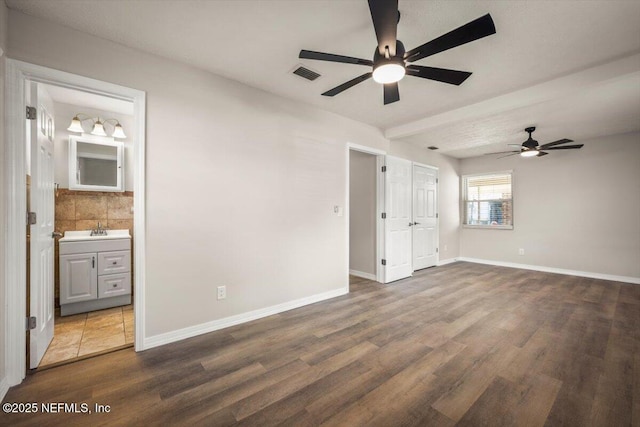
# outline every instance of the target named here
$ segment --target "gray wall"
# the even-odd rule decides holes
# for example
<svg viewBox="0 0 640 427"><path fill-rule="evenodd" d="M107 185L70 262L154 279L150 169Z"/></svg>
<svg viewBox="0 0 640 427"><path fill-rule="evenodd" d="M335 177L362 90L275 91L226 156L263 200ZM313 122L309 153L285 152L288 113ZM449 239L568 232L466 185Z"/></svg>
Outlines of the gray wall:
<svg viewBox="0 0 640 427"><path fill-rule="evenodd" d="M582 141L586 145L582 149L569 152L555 152L542 158L525 159L518 156L496 159L489 156L461 160L461 174L498 171L513 169L514 230L462 229L460 234L461 256L465 257L640 278L640 133L634 133ZM518 248L525 248L525 256L518 256Z"/></svg>
<svg viewBox="0 0 640 427"><path fill-rule="evenodd" d="M348 288L348 265L346 217L333 214L333 205L344 206L346 194L346 143L351 142L387 150L389 144L378 129L261 91L189 66L135 50L11 10L9 55L13 58L147 91L146 202L146 272L145 317L147 338L307 297ZM227 300L216 301L216 286L227 285Z"/></svg>
<svg viewBox="0 0 640 427"><path fill-rule="evenodd" d="M376 251L376 156L356 151L350 149L349 183L349 269L368 274L375 275Z"/></svg>
<svg viewBox="0 0 640 427"><path fill-rule="evenodd" d="M5 372L5 349L7 348L5 343L6 321L7 323L6 315L7 311L5 297L6 286L5 282L4 253L5 231L4 227L5 222L4 213L5 215L4 197L0 197L0 222L3 226L0 228L0 400L3 396L1 392L6 377ZM0 164L4 166L5 136L4 113L4 104L5 102L4 89L5 67L7 47L8 10L4 1L0 1L0 48L4 52L0 59ZM0 189L5 190L4 179L5 168L3 166L0 174Z"/></svg>

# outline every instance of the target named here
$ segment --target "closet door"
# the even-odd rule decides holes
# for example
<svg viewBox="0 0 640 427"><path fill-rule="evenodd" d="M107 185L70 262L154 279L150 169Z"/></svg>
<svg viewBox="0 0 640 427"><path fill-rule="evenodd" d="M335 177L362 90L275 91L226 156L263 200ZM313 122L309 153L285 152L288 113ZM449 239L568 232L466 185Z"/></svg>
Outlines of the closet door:
<svg viewBox="0 0 640 427"><path fill-rule="evenodd" d="M413 248L413 271L437 265L438 258L437 247L438 243L437 222L437 169L414 165L413 168L413 222L412 226Z"/></svg>
<svg viewBox="0 0 640 427"><path fill-rule="evenodd" d="M385 190L385 211L386 215L385 226L385 283L391 282L411 276L412 272L412 237L411 232L412 224L412 189L411 185L412 177L412 162L386 155Z"/></svg>

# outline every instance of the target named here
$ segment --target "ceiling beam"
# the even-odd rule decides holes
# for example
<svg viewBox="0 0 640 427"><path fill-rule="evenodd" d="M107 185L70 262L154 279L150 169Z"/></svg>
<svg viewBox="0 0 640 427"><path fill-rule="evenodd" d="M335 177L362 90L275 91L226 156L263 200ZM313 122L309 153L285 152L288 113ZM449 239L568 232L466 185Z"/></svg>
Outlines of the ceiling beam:
<svg viewBox="0 0 640 427"><path fill-rule="evenodd" d="M540 103L564 96L573 92L581 91L586 87L633 74L640 71L640 52L631 55L542 83L463 107L438 114L401 125L389 128L384 131L385 138L396 139L412 136L435 128L460 122L489 116Z"/></svg>

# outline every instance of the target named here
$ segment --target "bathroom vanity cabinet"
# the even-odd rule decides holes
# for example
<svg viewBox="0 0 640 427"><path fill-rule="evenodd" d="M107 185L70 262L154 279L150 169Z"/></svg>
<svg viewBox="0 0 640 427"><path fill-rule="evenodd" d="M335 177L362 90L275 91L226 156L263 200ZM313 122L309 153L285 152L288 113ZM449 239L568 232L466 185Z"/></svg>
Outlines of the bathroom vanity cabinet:
<svg viewBox="0 0 640 427"><path fill-rule="evenodd" d="M127 232L127 237L116 235L112 238L76 239L66 236L60 240L60 303L62 316L126 305L131 303L131 240Z"/></svg>

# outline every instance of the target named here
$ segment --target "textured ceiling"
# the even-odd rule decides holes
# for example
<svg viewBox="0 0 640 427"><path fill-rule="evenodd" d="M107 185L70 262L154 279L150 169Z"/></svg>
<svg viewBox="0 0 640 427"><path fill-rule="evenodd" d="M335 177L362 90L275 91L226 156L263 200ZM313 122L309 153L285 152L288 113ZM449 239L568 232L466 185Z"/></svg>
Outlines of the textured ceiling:
<svg viewBox="0 0 640 427"><path fill-rule="evenodd" d="M385 130L539 84L635 53L640 52L640 1L400 1L401 18L397 34L409 50L486 13L491 13L496 25L497 34L422 60L417 64L471 71L473 75L460 87L408 77L400 82L400 102L383 106L381 86L370 80L332 98L319 96L322 92L367 71L367 67L297 59L300 48L371 59L376 43L367 4L365 0L217 1L182 1L6 0L9 7L132 47L191 64L209 71L282 96L311 104ZM472 153L475 145L504 143L499 137L509 124L509 114L477 120L472 128L479 132L458 132L457 138L474 137L474 143L444 138L435 145L461 158ZM290 73L297 64L303 64L323 75L310 83ZM584 99L558 101L565 107L581 105ZM483 135L481 127L498 120L504 125L490 127ZM591 121L588 115L571 123L588 125ZM424 142L415 134L405 137L415 143ZM537 121L536 114L544 113L533 108L530 120ZM441 129L437 136L447 135L447 130Z"/></svg>

